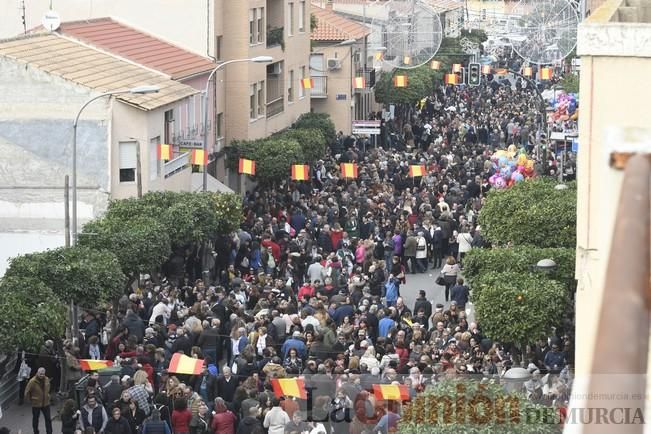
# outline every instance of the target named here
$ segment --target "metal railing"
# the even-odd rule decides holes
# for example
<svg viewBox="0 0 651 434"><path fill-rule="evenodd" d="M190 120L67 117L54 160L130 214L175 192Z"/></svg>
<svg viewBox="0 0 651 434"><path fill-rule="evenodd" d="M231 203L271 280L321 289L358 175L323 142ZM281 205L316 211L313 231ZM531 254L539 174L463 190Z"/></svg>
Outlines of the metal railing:
<svg viewBox="0 0 651 434"><path fill-rule="evenodd" d="M361 92L374 86L376 81L376 73L375 69L369 67L363 68L363 67L356 70L356 77L363 77L365 82L365 88L360 89L355 87L355 92Z"/></svg>
<svg viewBox="0 0 651 434"><path fill-rule="evenodd" d="M310 90L310 94L311 98L323 98L327 97L327 76L312 76L314 84L312 89Z"/></svg>
<svg viewBox="0 0 651 434"><path fill-rule="evenodd" d="M164 178L170 177L186 168L190 165L190 152L185 152L180 155L172 160L164 164L163 172Z"/></svg>
<svg viewBox="0 0 651 434"><path fill-rule="evenodd" d="M269 118L281 113L284 111L284 97L281 97L277 99L266 104L266 117Z"/></svg>

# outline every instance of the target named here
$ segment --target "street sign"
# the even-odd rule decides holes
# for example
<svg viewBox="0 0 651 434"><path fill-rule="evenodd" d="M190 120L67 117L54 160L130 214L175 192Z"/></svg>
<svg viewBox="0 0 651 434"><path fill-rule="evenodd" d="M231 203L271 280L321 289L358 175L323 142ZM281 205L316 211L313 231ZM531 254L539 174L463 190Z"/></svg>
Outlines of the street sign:
<svg viewBox="0 0 651 434"><path fill-rule="evenodd" d="M377 120L356 120L352 122L352 134L376 135L380 135L380 129L381 121Z"/></svg>
<svg viewBox="0 0 651 434"><path fill-rule="evenodd" d="M203 141L189 140L185 140L187 141L181 141L177 144L181 147L184 148L199 149L203 148Z"/></svg>

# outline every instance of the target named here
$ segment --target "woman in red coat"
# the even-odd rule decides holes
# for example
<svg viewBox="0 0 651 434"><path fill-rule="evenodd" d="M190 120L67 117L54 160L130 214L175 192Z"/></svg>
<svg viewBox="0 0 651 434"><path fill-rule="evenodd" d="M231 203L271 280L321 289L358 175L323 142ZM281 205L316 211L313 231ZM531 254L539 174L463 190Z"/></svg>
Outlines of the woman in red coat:
<svg viewBox="0 0 651 434"><path fill-rule="evenodd" d="M184 398L180 398L175 401L175 408L172 414L171 420L172 424L172 431L176 434L189 434L190 430L189 424L192 418L192 413L187 407L187 402Z"/></svg>
<svg viewBox="0 0 651 434"><path fill-rule="evenodd" d="M235 423L237 419L234 413L227 409L225 402L222 398L215 398L215 407L211 427L215 434L235 434Z"/></svg>

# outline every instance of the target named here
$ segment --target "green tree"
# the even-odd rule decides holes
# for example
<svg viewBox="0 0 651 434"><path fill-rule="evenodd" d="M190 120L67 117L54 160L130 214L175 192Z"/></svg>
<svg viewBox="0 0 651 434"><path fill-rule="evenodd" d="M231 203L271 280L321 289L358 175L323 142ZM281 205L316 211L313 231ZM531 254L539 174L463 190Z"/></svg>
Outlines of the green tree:
<svg viewBox="0 0 651 434"><path fill-rule="evenodd" d="M476 311L484 333L492 339L504 342L517 344L522 351L526 344L534 343L540 337L549 335L552 326L561 326L565 318L567 307L569 303L568 291L561 283L546 278L537 274L509 272L491 272L483 276L477 285L473 288L473 295L476 301ZM474 294L476 290L478 295Z"/></svg>
<svg viewBox="0 0 651 434"><path fill-rule="evenodd" d="M562 85L564 90L568 93L579 93L580 79L579 74L568 73L563 76L561 80Z"/></svg>
<svg viewBox="0 0 651 434"><path fill-rule="evenodd" d="M327 144L325 136L320 129L314 128L300 128L296 129L292 128L280 134L278 138L281 139L285 139L296 140L301 146L304 160L295 162L296 163L313 163L320 159L324 158L326 151Z"/></svg>
<svg viewBox="0 0 651 434"><path fill-rule="evenodd" d="M149 217L137 217L127 220L105 217L90 222L85 225L79 239L79 244L97 250L105 250L114 254L118 259L121 268L131 284L142 273L148 273L160 269L161 265L168 259L171 253L171 242L168 233L170 228L162 225L159 221Z"/></svg>
<svg viewBox="0 0 651 434"><path fill-rule="evenodd" d="M547 178L537 178L518 183L511 188L504 190L493 190L489 192L486 202L481 211L479 219L485 238L495 245L503 246L508 244L517 245L529 245L537 247L563 247L574 248L576 243L576 183L568 183L566 189L558 190L554 188L559 184L554 180Z"/></svg>
<svg viewBox="0 0 651 434"><path fill-rule="evenodd" d="M327 146L333 144L336 140L336 128L329 115L324 113L313 113L311 112L302 114L292 126L292 129L316 129L321 131L325 138Z"/></svg>
<svg viewBox="0 0 651 434"><path fill-rule="evenodd" d="M424 393L409 402L405 408L398 424L398 432L406 434L432 433L437 434L490 434L494 433L509 434L552 434L561 432L558 422L558 413L555 408L532 403L521 393L506 393L502 385L490 383L482 384L477 381L453 379L438 382L433 386L429 386Z"/></svg>
<svg viewBox="0 0 651 434"><path fill-rule="evenodd" d="M558 266L558 270L553 272L540 274L541 276L557 280L567 288L573 288L575 281L574 273L575 257L575 249L567 248L537 248L530 246L518 246L511 248L473 249L464 256L464 269L463 274L473 291L475 297L478 297L478 284L482 277L490 273L508 271L520 274L528 274L532 272L531 266L543 259L552 259Z"/></svg>
<svg viewBox="0 0 651 434"><path fill-rule="evenodd" d="M10 260L10 265L6 272L6 276L10 278L30 278L34 280L40 280L46 284L60 300L66 303L73 301L85 306L95 306L99 302L109 301L120 296L126 282L126 278L122 271L117 257L111 252L94 250L80 245L71 248L65 247L19 256Z"/></svg>
<svg viewBox="0 0 651 434"><path fill-rule="evenodd" d="M39 279L23 276L5 276L0 281L0 324L0 328L4 331L0 335L0 351L4 353L14 352L18 349L36 352L47 338L59 338L64 333L67 321L66 314L66 307L49 287Z"/></svg>
<svg viewBox="0 0 651 434"><path fill-rule="evenodd" d="M375 93L376 101L385 104L409 104L421 100L422 98L431 94L434 88L434 80L442 78L442 72L431 69L429 63L413 69L405 70L395 70L391 73L382 73L375 86ZM408 86L400 88L395 87L393 82L394 76L403 75L407 76Z"/></svg>

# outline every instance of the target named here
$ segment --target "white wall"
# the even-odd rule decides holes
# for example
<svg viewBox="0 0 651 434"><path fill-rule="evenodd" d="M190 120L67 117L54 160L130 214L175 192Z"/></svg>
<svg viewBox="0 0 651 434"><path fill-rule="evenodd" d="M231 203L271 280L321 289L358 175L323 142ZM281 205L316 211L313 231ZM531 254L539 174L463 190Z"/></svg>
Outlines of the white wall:
<svg viewBox="0 0 651 434"><path fill-rule="evenodd" d="M53 8L60 16L62 21L82 20L92 18L111 17L154 34L192 51L206 55L208 39L210 42L210 56L214 48L214 29L210 29L209 40L207 34L207 1L203 0L53 0ZM7 38L23 32L21 0L0 0L0 38ZM27 30L41 25L41 19L49 9L50 0L25 0ZM210 13L213 17L213 2L210 1Z"/></svg>
<svg viewBox="0 0 651 434"><path fill-rule="evenodd" d="M8 266L8 260L13 257L23 254L31 253L64 246L64 232L28 232L10 233L0 232L0 277L4 275Z"/></svg>

